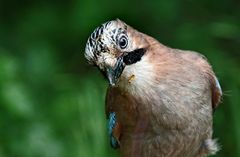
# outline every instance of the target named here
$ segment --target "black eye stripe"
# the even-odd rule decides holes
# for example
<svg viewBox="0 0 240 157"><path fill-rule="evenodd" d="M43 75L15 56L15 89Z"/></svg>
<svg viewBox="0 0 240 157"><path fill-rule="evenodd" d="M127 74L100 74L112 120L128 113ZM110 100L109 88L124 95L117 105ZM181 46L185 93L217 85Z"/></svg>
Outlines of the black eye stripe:
<svg viewBox="0 0 240 157"><path fill-rule="evenodd" d="M123 62L127 65L130 65L135 63L139 61L140 61L144 54L145 54L146 50L145 48L139 48L141 49L137 49L131 52L128 52L127 55L126 54L123 58Z"/></svg>

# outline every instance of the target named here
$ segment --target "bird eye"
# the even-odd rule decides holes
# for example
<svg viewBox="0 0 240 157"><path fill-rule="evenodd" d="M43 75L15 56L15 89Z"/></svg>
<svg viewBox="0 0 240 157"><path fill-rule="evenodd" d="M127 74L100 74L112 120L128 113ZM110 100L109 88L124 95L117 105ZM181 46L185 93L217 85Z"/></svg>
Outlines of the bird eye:
<svg viewBox="0 0 240 157"><path fill-rule="evenodd" d="M128 43L127 37L125 35L121 35L123 36L120 36L119 41L119 43L118 43L121 49L123 49L127 47Z"/></svg>

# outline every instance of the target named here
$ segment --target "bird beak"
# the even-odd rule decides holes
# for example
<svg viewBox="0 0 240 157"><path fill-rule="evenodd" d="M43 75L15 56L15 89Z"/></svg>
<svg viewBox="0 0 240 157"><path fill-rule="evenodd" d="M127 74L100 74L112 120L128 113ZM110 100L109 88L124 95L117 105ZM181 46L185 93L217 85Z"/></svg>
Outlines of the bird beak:
<svg viewBox="0 0 240 157"><path fill-rule="evenodd" d="M115 65L113 66L115 67L110 67L110 66L106 68L106 71L107 77L109 81L110 86L115 86L124 69L125 65L125 63L123 61L123 56L119 56Z"/></svg>

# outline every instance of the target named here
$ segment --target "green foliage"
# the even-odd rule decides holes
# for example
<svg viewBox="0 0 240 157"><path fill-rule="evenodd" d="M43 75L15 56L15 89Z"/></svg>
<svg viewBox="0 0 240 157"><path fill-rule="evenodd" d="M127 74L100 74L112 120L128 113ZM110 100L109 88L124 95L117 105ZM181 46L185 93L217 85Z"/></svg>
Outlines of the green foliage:
<svg viewBox="0 0 240 157"><path fill-rule="evenodd" d="M83 56L84 49L87 38L96 26L108 20L119 18L141 31L146 33L156 38L164 44L182 49L189 49L201 52L210 60L222 86L224 95L223 102L216 111L214 118L214 136L218 137L223 149L218 153L217 157L232 156L240 156L240 113L240 52L240 14L239 1L235 0L225 1L221 0L183 1L166 1L160 0L146 1L130 1L124 0L119 2L90 0L73 0L62 2L54 1L2 0L0 4L0 157L88 157L117 156L117 151L112 150L109 145L106 128L106 122L104 110L104 100L107 84L97 70L87 64Z"/></svg>

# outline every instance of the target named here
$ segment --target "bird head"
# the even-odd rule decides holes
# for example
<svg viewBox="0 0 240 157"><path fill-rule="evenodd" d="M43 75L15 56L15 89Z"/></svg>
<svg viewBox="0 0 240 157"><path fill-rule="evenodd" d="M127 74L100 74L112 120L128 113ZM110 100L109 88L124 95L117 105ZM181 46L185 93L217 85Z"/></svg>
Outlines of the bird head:
<svg viewBox="0 0 240 157"><path fill-rule="evenodd" d="M136 62L140 61L146 50L146 43L143 38L139 38L140 33L135 30L120 20L118 19L116 20L108 21L95 29L88 39L85 50L85 57L89 63L96 65L100 70L107 78L111 86L115 86L117 83L122 73L126 66L130 66Z"/></svg>

